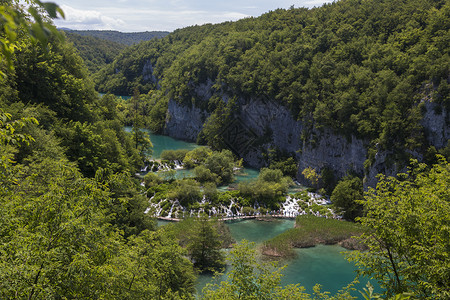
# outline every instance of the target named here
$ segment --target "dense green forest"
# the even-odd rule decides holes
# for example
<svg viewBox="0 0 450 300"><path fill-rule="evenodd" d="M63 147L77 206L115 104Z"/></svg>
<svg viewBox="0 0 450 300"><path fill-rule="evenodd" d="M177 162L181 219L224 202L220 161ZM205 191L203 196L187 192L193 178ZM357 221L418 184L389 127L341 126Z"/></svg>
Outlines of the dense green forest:
<svg viewBox="0 0 450 300"><path fill-rule="evenodd" d="M310 9L303 8L279 9L265 14L260 17L213 25L194 26L177 30L164 38L140 44L126 50L111 64L97 74L96 86L99 91L120 94L132 94L135 88L147 96L149 103L156 103L152 114L152 130L163 130L167 100L172 99L185 104L191 103L213 115L205 127L200 140L214 146L214 138L227 121L226 117L214 117L225 114L231 107L224 108L222 97L273 101L288 107L295 119L303 121L306 128L329 129L348 137L353 136L369 141L368 165L372 162L377 151L389 150L400 154L395 159L409 160L405 152L416 150L424 154L428 147L420 121L425 110L424 99L431 99L449 111L450 105L448 82L449 58L449 2L441 0L428 1L418 0L401 1L383 0L364 1L345 0ZM208 87L209 97L198 92L203 83Z"/></svg>
<svg viewBox="0 0 450 300"><path fill-rule="evenodd" d="M106 65L112 62L117 55L127 46L124 44L92 36L84 36L77 33L73 31L64 31L68 41L73 43L73 46L78 50L79 54L83 59L90 73L94 73Z"/></svg>
<svg viewBox="0 0 450 300"><path fill-rule="evenodd" d="M65 33L70 33L77 34L83 36L89 37L93 37L129 46L135 44L137 44L142 41L147 41L151 40L155 38L162 38L168 35L170 33L165 31L127 32L123 32L108 30L78 30L64 29Z"/></svg>
<svg viewBox="0 0 450 300"><path fill-rule="evenodd" d="M205 73L203 80L225 76L220 70L228 68L241 75L253 54L256 63L264 63L255 51L267 43L266 38L288 25L290 18L273 20L262 27L268 36L261 36L252 23L269 17L298 14L299 22L309 16L319 27L337 7L354 10L377 2L369 8L399 12L391 21L396 23L410 4L415 8L420 4L431 17L422 21L423 30L419 37L437 48L432 72L426 67L423 81L436 80L436 90L444 95L443 71L448 55L441 39L448 37L448 4L413 1L402 3L398 9L388 1L362 2L344 1L316 9L281 10L269 13L259 19L182 29L162 39L140 44L122 53L122 58L136 49L154 49L140 53L139 62L153 62L163 90L146 92L158 86L156 82L146 83L145 76L134 81L132 68L129 74L120 72L113 85L129 79L131 83L121 86L135 95L130 102L108 95L99 97L89 77L87 67L73 46L47 21L63 13L56 4L30 1L33 5L25 11L17 6L19 1L5 0L0 6L0 299L194 299L195 274L223 268L224 258L220 249L232 242L223 225L206 217L192 219L158 229L155 221L145 212L154 197L183 202L189 207L199 206L202 198L217 202L226 201L237 195L249 204L256 199L270 206L286 194L292 172L292 161L278 162L263 170L255 181L239 185L236 191L224 193L217 192L216 184L233 181L233 170L243 163L228 150L214 151L204 146L191 151L165 152L166 161L180 160L194 170L195 178L178 180L169 175L163 178L151 172L143 179L134 175L148 159L152 144L142 128L147 122L152 126L159 120L168 96L181 101L193 100L189 96L189 82L210 68L200 68L197 64L207 58L206 65L217 66L217 73ZM383 296L394 299L447 299L450 295L449 221L450 164L441 156L433 156L433 167L413 162L409 174L399 175L398 179L381 177L379 185L359 201L359 222L368 229L360 238L368 247L368 252L354 252L352 258L360 267L360 273L376 277L385 290ZM203 299L352 299L349 287L332 296L316 287L314 295L308 295L300 285L280 286L280 269L258 262L256 251L246 242L233 248L228 258L231 270L229 278L216 286L205 289ZM397 85L385 91L389 95L404 80L418 81L411 69L407 74L391 74L390 80ZM212 34L224 35L223 41L245 39L234 47L211 46ZM199 49L222 50L226 48L230 61L199 54ZM257 91L245 90L250 84L246 81L218 87L234 89L243 94ZM349 176L349 188L360 189L360 183ZM180 80L187 80L174 91L167 88ZM427 57L418 49L409 59ZM131 122L134 126L130 134L122 128ZM376 299L369 289L363 293L367 299ZM323 51L311 50L314 55L324 55L328 48ZM446 104L449 99L442 96L436 100ZM368 89L377 87L378 82L369 82ZM135 64L133 60L112 63ZM251 27L255 41L248 36ZM387 14L375 16L383 21ZM317 41L311 38L312 48ZM403 57L396 52L393 58ZM327 223L327 218L317 223Z"/></svg>

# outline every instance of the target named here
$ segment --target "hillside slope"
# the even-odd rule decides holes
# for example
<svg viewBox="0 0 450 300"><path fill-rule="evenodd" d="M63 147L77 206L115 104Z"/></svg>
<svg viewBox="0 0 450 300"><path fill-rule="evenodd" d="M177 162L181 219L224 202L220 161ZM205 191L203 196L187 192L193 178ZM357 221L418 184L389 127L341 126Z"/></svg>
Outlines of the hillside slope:
<svg viewBox="0 0 450 300"><path fill-rule="evenodd" d="M68 30L66 29L63 31L77 34L83 36L89 36L118 43L129 46L138 43L142 41L146 41L150 40L154 38L161 38L169 34L169 32L163 31L156 31L136 32L128 33L116 31L108 30Z"/></svg>
<svg viewBox="0 0 450 300"><path fill-rule="evenodd" d="M94 73L108 64L112 62L117 55L126 48L126 45L120 43L107 40L91 36L84 36L76 33L72 31L66 31L65 33L69 42L73 43L79 54L83 59L88 69L92 73Z"/></svg>
<svg viewBox="0 0 450 300"><path fill-rule="evenodd" d="M124 51L117 59L98 74L96 87L101 91L131 94L136 88L143 93L150 93L156 112L151 114L155 125L152 129L176 137L208 144L216 148L231 148L253 166L264 166L274 155L279 159L295 156L300 172L308 166L319 172L330 170L339 177L351 172L367 176L368 183L373 183L377 173L396 174L412 156L422 160L426 154L446 147L450 137L449 116L450 101L448 94L449 73L450 7L448 1L344 0L318 8L277 10L259 17L215 25L195 26L175 31L163 39L146 42Z"/></svg>

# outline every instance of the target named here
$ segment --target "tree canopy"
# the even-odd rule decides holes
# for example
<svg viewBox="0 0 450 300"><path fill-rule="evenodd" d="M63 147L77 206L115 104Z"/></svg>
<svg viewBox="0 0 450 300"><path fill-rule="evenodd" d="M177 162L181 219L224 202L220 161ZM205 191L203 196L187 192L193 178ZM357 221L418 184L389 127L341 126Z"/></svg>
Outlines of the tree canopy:
<svg viewBox="0 0 450 300"><path fill-rule="evenodd" d="M378 280L389 296L405 292L412 292L414 296L423 299L447 299L450 294L450 164L441 157L437 164L428 169L422 164L415 164L408 174L399 174L397 178L381 176L376 189L370 189L362 203L367 214L359 219L362 224L370 229L367 233L362 236L362 241L369 246L369 250L364 252L353 252L350 257L357 264L359 273L372 276Z"/></svg>
<svg viewBox="0 0 450 300"><path fill-rule="evenodd" d="M352 135L370 141L369 146L404 153L404 149L427 148L420 120L424 109L422 102L430 98L442 107L450 108L448 89L449 54L447 44L449 33L449 2L444 0L372 1L342 0L311 9L302 8L278 9L258 17L214 25L194 26L177 30L162 39L143 43L124 51L113 63L97 74L96 86L103 91L130 94L135 87L146 93L150 90L161 89L160 106L167 107L168 98L189 105L193 104L213 114L205 126L204 142L214 146L218 144L216 131L228 123L226 99L267 99L290 108L293 118L305 122L305 131L313 125L318 129L329 128L348 137Z"/></svg>

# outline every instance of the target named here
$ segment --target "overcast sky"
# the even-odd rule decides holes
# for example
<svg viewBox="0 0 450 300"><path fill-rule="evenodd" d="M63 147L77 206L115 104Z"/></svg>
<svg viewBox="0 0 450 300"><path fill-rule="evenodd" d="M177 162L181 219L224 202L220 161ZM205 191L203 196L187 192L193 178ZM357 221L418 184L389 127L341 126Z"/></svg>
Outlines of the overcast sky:
<svg viewBox="0 0 450 300"><path fill-rule="evenodd" d="M53 0L62 7L66 15L66 20L55 20L56 26L74 29L116 30L124 32L157 31L170 31L192 25L201 25L207 23L218 23L226 21L232 21L251 16L259 16L264 13L278 8L301 7L310 7L319 6L326 2L333 2L328 0L219 0L134 0Z"/></svg>

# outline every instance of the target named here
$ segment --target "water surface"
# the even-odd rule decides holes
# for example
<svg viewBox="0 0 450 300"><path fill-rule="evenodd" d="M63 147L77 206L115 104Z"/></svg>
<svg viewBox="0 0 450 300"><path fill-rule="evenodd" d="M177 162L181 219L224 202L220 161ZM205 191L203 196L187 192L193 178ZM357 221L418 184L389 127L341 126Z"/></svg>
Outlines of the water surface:
<svg viewBox="0 0 450 300"><path fill-rule="evenodd" d="M200 146L196 144L184 141L175 139L171 137L163 135L154 134L149 129L143 129L143 131L147 132L153 145L151 158L156 159L160 159L161 153L165 150L172 150L185 149L192 150ZM124 130L131 133L132 128L131 126L124 126Z"/></svg>
<svg viewBox="0 0 450 300"><path fill-rule="evenodd" d="M347 261L343 253L348 250L336 245L319 245L315 247L300 249L294 249L296 256L292 259L279 260L279 266L287 265L282 272L283 276L281 280L281 285L298 284L305 287L307 293L312 294L314 285L318 284L322 284L322 291L328 291L333 295L353 281L356 276L354 264ZM295 221L290 219L278 219L272 222L252 220L244 220L240 221L226 222L234 239L239 242L243 239L259 244L266 240L270 239L290 228L294 227ZM197 293L201 293L201 290L209 283L217 283L222 280L226 280L227 276L226 272L214 281L212 275L200 275L197 281L196 287ZM357 290L362 290L367 283L367 279L363 279L360 284L356 285ZM359 292L355 291L351 295L361 298ZM373 281L371 282L379 292L380 290L379 286ZM229 271L229 267L225 270Z"/></svg>
<svg viewBox="0 0 450 300"><path fill-rule="evenodd" d="M231 234L234 239L239 242L245 239L251 242L255 242L257 244L261 243L276 236L289 229L294 227L295 223L294 219L275 219L272 221L259 221L252 219L244 219L240 220L232 221L227 221L226 223L230 229Z"/></svg>

